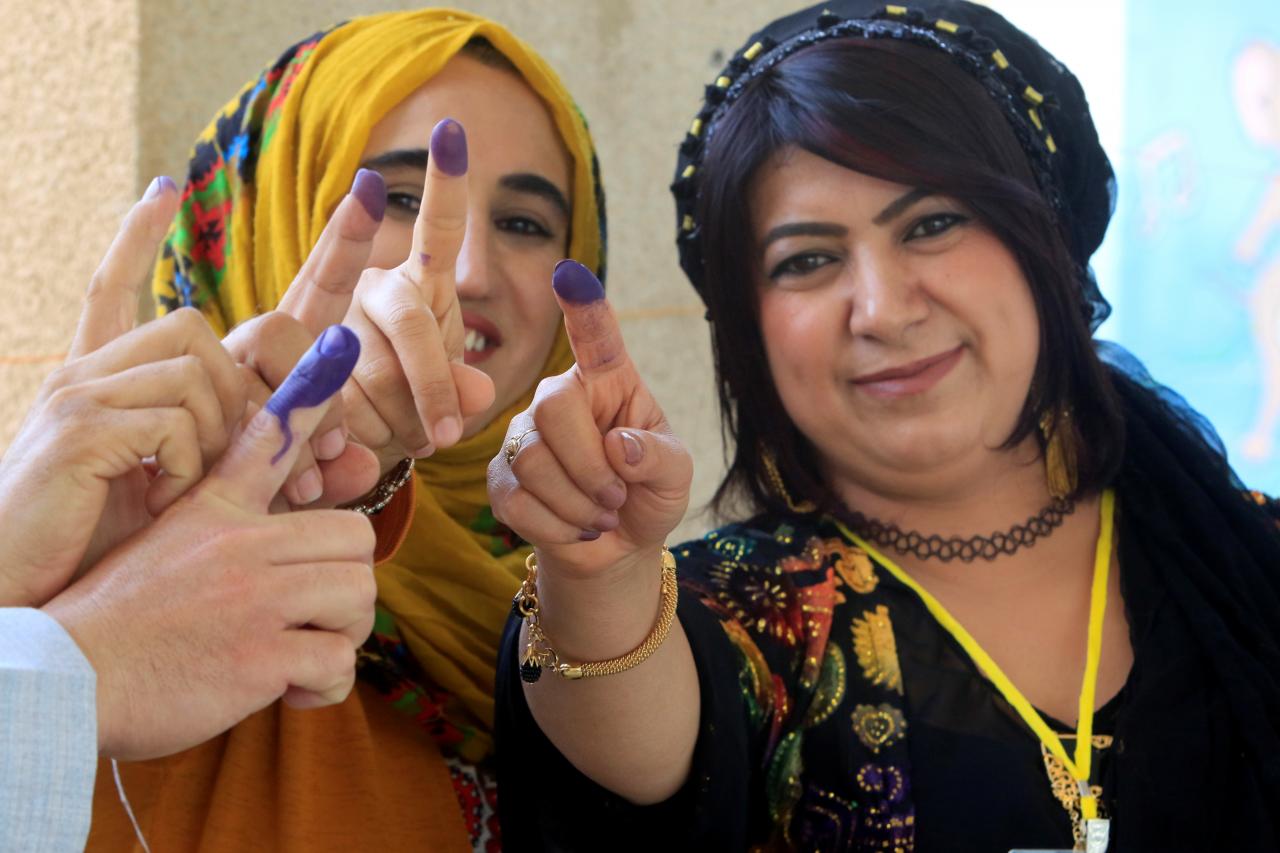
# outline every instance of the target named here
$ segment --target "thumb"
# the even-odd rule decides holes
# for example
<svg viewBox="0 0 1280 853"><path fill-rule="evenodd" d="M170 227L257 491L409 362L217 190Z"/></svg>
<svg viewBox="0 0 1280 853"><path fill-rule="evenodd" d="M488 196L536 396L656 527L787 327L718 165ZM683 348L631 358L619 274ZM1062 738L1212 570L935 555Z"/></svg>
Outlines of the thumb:
<svg viewBox="0 0 1280 853"><path fill-rule="evenodd" d="M266 512L270 502L283 485L300 451L322 419L329 400L345 383L358 359L360 347L356 334L343 325L328 327L317 339L266 403L245 426L201 487L245 509Z"/></svg>
<svg viewBox="0 0 1280 853"><path fill-rule="evenodd" d="M645 486L662 496L672 498L687 497L692 479L693 468L691 456L682 443L668 429L653 431L626 427L611 429L605 436L606 455L611 466L621 479L628 484Z"/></svg>
<svg viewBox="0 0 1280 853"><path fill-rule="evenodd" d="M625 347L617 319L598 279L587 267L573 260L561 260L553 272L553 288L564 315L566 330L581 375L588 385L594 380L606 375L634 369Z"/></svg>
<svg viewBox="0 0 1280 853"><path fill-rule="evenodd" d="M165 175L154 179L143 196L130 210L90 282L79 323L69 353L70 360L93 352L131 330L137 318L139 293L155 261L157 250L177 209L179 197L175 183Z"/></svg>

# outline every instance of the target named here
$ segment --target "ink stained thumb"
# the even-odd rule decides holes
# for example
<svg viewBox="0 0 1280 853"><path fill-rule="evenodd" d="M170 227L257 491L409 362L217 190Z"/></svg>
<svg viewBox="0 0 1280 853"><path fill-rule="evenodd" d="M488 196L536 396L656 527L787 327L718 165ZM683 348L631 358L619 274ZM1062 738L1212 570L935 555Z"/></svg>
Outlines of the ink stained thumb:
<svg viewBox="0 0 1280 853"><path fill-rule="evenodd" d="M271 460L274 465L292 445L292 435L289 425L289 418L295 409L312 407L322 404L341 388L353 370L360 354L360 343L355 333L344 325L334 325L326 329L312 345L268 401L264 408L276 416L285 439L283 447Z"/></svg>

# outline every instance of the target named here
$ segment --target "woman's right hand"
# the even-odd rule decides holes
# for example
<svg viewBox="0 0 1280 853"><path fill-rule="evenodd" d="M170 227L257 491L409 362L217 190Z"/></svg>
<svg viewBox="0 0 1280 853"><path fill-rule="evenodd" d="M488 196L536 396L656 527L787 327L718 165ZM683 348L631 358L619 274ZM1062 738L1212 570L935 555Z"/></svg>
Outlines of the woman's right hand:
<svg viewBox="0 0 1280 853"><path fill-rule="evenodd" d="M537 586L540 625L562 660L576 662L611 660L636 649L653 630L661 601L660 547L681 519L688 503L693 463L627 354L616 319L597 279L582 265L567 260L556 267L553 280L577 363L566 374L543 380L529 409L512 420L505 446L489 466L489 493L494 515L535 546L539 563ZM659 802L674 794L687 778L697 735L700 710L698 676L687 639L678 620L661 646L637 666L607 677L566 680L551 674L523 687L529 708L544 733L576 767L599 784L639 804Z"/></svg>
<svg viewBox="0 0 1280 853"><path fill-rule="evenodd" d="M495 516L538 549L541 565L563 577L591 577L638 559L651 564L657 577L657 552L687 509L692 472L692 460L628 356L618 323L599 282L587 268L572 260L558 264L552 279L576 362L567 373L541 381L530 408L512 420L503 449L489 466L489 493ZM518 437L517 453L507 451Z"/></svg>

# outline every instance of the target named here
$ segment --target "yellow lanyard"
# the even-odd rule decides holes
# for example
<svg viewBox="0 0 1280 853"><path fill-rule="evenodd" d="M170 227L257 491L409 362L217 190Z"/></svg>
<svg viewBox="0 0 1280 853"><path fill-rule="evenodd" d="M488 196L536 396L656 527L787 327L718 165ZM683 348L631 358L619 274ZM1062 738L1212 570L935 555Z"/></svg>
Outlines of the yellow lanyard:
<svg viewBox="0 0 1280 853"><path fill-rule="evenodd" d="M1080 792L1081 818L1086 821L1097 818L1097 800L1088 784L1091 772L1093 719L1112 546L1114 511L1114 493L1109 489L1102 494L1100 511L1101 527L1096 546L1089 618L1086 662L1079 702L1079 715L1074 761L1069 757L1059 737L980 645L938 601L900 567L838 521L837 525L844 534L919 596L939 624L950 633L1038 737L1043 745L1068 769Z"/></svg>

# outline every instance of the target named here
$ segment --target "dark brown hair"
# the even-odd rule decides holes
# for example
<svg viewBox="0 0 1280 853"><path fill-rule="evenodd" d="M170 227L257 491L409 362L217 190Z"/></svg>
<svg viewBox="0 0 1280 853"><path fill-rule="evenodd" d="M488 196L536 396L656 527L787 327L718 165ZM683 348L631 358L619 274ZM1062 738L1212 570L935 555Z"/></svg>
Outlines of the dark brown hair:
<svg viewBox="0 0 1280 853"><path fill-rule="evenodd" d="M786 414L765 358L755 283L758 275L749 201L754 177L776 151L791 145L863 174L957 198L1012 251L1029 283L1040 326L1040 350L1029 393L1006 447L1013 447L1035 433L1042 413L1069 410L1078 460L1078 495L1096 491L1114 479L1123 451L1123 422L1112 383L1094 351L1079 276L1085 275L1072 258L1051 208L1041 195L1025 155L1005 118L982 86L941 51L891 40L835 39L802 49L755 79L711 130L699 178L698 217L705 268L705 298L713 327L713 343L724 434L732 448L729 470L714 499L716 509L727 514L741 501L748 510L786 509L762 466L762 448L770 448L791 497L831 509L839 503L822 473L815 449Z"/></svg>

